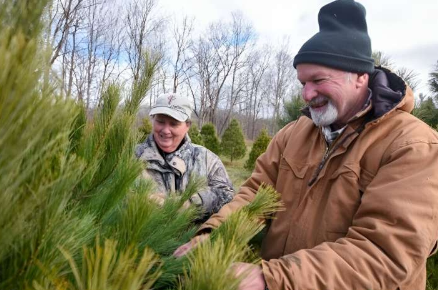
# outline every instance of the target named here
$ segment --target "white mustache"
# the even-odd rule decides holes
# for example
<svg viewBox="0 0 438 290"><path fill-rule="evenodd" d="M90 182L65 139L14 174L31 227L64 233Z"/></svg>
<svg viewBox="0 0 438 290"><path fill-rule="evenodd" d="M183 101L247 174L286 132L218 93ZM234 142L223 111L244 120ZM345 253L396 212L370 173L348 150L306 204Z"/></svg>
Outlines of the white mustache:
<svg viewBox="0 0 438 290"><path fill-rule="evenodd" d="M320 106L324 104L324 103L328 103L330 101L328 97L322 96L317 96L308 102L308 104L310 107L315 106Z"/></svg>

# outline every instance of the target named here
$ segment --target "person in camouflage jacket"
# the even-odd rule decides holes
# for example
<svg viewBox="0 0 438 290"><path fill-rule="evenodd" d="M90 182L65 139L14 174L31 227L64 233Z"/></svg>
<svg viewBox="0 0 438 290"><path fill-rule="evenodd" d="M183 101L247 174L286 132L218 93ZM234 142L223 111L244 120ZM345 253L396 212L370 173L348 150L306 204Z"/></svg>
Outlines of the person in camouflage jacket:
<svg viewBox="0 0 438 290"><path fill-rule="evenodd" d="M136 149L136 156L146 164L142 175L146 178L151 178L155 181L157 192L151 196L162 201L173 192L179 193L185 190L191 178L205 178L206 185L190 198L190 202L200 207L204 214L203 218L207 218L212 214L218 212L221 207L232 200L234 193L233 187L225 168L218 156L206 148L192 143L187 133L191 123L190 118L191 109L188 100L174 94L164 94L159 97L150 114L153 118L153 131L147 138L144 143L138 145Z"/></svg>

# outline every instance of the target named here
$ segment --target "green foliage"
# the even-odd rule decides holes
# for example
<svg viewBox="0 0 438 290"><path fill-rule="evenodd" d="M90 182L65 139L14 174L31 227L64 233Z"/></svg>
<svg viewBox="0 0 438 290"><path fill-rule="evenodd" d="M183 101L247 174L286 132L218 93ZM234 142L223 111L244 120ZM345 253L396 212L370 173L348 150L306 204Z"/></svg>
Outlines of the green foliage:
<svg viewBox="0 0 438 290"><path fill-rule="evenodd" d="M148 117L144 117L142 121L142 124L139 129L140 133L140 136L139 141L142 142L143 142L152 131L152 124L149 118Z"/></svg>
<svg viewBox="0 0 438 290"><path fill-rule="evenodd" d="M437 102L438 100L438 61L437 61L433 70L429 75L429 79L428 82L430 90L434 93L434 97Z"/></svg>
<svg viewBox="0 0 438 290"><path fill-rule="evenodd" d="M266 151L268 145L271 140L271 138L268 134L266 130L267 129L263 129L255 141L251 149L249 157L246 163L245 164L245 168L248 170L252 170L254 169L256 160L260 155Z"/></svg>
<svg viewBox="0 0 438 290"><path fill-rule="evenodd" d="M287 124L298 119L301 114L301 109L305 107L305 103L302 99L301 96L294 96L291 101L285 102L283 115L278 121L278 126L283 127Z"/></svg>
<svg viewBox="0 0 438 290"><path fill-rule="evenodd" d="M60 255L57 246L64 247L74 254L93 237L92 217L85 215L80 219L67 209L73 190L80 181L84 163L69 152L73 149L69 140L74 139L72 129L79 113L78 109L72 102L58 98L42 79L45 66L41 65L45 52L39 45L40 17L46 1L2 1L0 5L0 61L2 68L0 78L0 163L0 289L22 289L31 285L32 281L42 281L46 279L45 269L50 269L52 275L56 275L67 269L67 265Z"/></svg>
<svg viewBox="0 0 438 290"><path fill-rule="evenodd" d="M237 279L231 269L232 263L243 260L243 249L236 244L225 244L225 242L222 238L218 238L214 244L209 241L201 243L196 250L194 255L189 255L189 261L191 265L190 275L186 274L184 284L180 285L179 289L202 290L206 289L213 290L223 290L221 289L237 290L241 279Z"/></svg>
<svg viewBox="0 0 438 290"><path fill-rule="evenodd" d="M204 125L203 125L201 129L201 135L203 140L204 146L216 154L220 154L220 145L219 140L216 133L216 129L214 125L212 123L208 123Z"/></svg>
<svg viewBox="0 0 438 290"><path fill-rule="evenodd" d="M418 118L422 120L426 123L433 128L437 126L438 124L438 109L431 98L429 98L420 103L420 105L416 108L414 109L413 114Z"/></svg>
<svg viewBox="0 0 438 290"><path fill-rule="evenodd" d="M246 146L244 136L241 128L237 120L233 119L230 123L228 127L225 131L222 137L221 146L221 153L226 156L230 158L231 162L236 159L240 159L245 156L246 150Z"/></svg>
<svg viewBox="0 0 438 290"><path fill-rule="evenodd" d="M436 254L435 255L427 259L427 278L426 289L429 290L434 290L438 289L438 258Z"/></svg>
<svg viewBox="0 0 438 290"><path fill-rule="evenodd" d="M197 190L195 183L180 197L169 198L161 208L146 197L153 191L152 183L138 178L144 165L132 154L138 138L133 126L139 105L149 86L152 73L155 69L156 60L149 60L123 106L120 106L121 88L115 84L108 86L102 96L92 122L86 120L84 106L57 96L44 79L46 75L45 51L41 48L39 21L45 1L18 1L3 1L0 5L0 62L2 66L0 77L0 237L0 289L7 289L141 289L151 288L153 283L165 285L176 284L177 274L182 274L184 264L174 259L165 257L157 263L157 257L152 252L168 257L176 247L189 240L195 230L193 223L198 214L195 209L181 210L182 203ZM98 243L92 245L97 236L105 242L103 247ZM155 280L159 277L165 277L160 281Z"/></svg>
<svg viewBox="0 0 438 290"><path fill-rule="evenodd" d="M141 257L135 247L127 247L120 251L117 247L117 242L109 240L105 240L103 248L97 240L94 248L83 248L83 258L82 269L79 270L77 264L72 256L61 248L61 251L70 264L74 277L74 283L71 283L67 280L61 281L65 285L60 286L60 281L56 282L59 286L71 289L98 290L118 289L123 290L150 289L161 273L156 270L151 269L158 264L158 257L149 249L145 249ZM33 286L38 290L46 289L38 284Z"/></svg>
<svg viewBox="0 0 438 290"><path fill-rule="evenodd" d="M180 285L180 289L209 289L213 290L226 289L238 289L239 282L243 277L236 278L230 269L233 263L240 262L257 263L261 260L255 254L252 248L249 244L250 240L260 232L264 227L262 220L271 216L276 211L282 209L282 204L279 200L279 196L272 187L267 187L262 185L259 189L254 201L240 209L232 213L217 229L212 231L210 239L200 244L193 252L189 254L190 272L185 274L185 278Z"/></svg>
<svg viewBox="0 0 438 290"><path fill-rule="evenodd" d="M188 134L190 138L192 143L197 144L203 146L204 146L204 142L203 141L202 136L196 124L191 124L191 125L189 129Z"/></svg>

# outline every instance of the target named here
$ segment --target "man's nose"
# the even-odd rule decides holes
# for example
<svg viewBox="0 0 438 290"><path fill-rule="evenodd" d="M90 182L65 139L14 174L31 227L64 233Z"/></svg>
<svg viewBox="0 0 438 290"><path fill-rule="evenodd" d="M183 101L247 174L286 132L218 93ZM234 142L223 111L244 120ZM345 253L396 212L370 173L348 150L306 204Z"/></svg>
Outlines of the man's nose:
<svg viewBox="0 0 438 290"><path fill-rule="evenodd" d="M317 96L318 94L314 84L310 83L305 83L302 89L303 100L307 103Z"/></svg>

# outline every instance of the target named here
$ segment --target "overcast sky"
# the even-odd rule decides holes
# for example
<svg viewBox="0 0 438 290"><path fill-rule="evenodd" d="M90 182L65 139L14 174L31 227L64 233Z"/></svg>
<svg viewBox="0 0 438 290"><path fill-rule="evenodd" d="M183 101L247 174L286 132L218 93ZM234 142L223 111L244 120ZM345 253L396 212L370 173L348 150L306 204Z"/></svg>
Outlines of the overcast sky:
<svg viewBox="0 0 438 290"><path fill-rule="evenodd" d="M373 50L380 50L390 57L397 66L412 69L420 74L421 82L417 90L416 95L422 92L428 94L427 81L429 73L438 59L438 0L360 0L367 10L368 28ZM328 0L175 0L159 0L158 5L169 15L181 16L186 15L195 17L195 22L197 30L206 28L209 23L222 19L227 21L233 11L240 10L243 14L252 24L259 36L259 42L263 43L280 44L285 37L290 37L290 46L291 52L294 56L303 43L318 31L317 15L320 7L332 1Z"/></svg>

